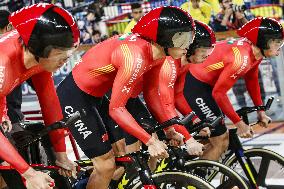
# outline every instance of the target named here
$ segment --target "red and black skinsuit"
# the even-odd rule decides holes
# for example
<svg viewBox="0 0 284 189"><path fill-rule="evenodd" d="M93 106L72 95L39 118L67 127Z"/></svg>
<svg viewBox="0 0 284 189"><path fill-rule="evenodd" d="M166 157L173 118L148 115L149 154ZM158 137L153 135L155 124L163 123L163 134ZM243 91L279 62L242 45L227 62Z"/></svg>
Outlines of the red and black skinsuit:
<svg viewBox="0 0 284 189"><path fill-rule="evenodd" d="M153 80L159 77L157 71L159 71L166 57L163 57L153 61L152 48L151 43L133 34L125 34L125 35L111 38L97 45L88 51L83 57L81 62L73 69L71 74L59 85L57 92L60 100L64 115L68 116L71 110L76 111L83 108L87 110L87 116L81 120L83 124L71 128L71 131L76 140L87 156L91 158L105 154L112 148L107 142L106 132L98 120L96 111L86 101L93 101L96 105L104 95L111 89L112 91L109 107L109 113L112 119L124 130L137 138L145 144L148 142L151 137L135 120L125 107L126 104L130 97L135 97L142 92L149 108L156 105L159 101L159 99L151 101L151 88L154 88ZM176 117L177 113L166 112L167 116L166 120ZM165 112L168 109L166 103ZM100 129L95 128L100 126Z"/></svg>
<svg viewBox="0 0 284 189"><path fill-rule="evenodd" d="M218 42L212 54L201 64L189 64L183 67L183 68L179 75L175 89L176 99L176 107L184 114L188 113L192 109L200 119L204 119L208 117L215 118L221 114L217 109L220 109L234 124L241 120L235 111L226 93L231 89L234 84L239 78L243 77L245 81L247 89L255 105L262 105L260 90L258 79L258 65L260 64L262 59L256 60L252 48L252 44L244 38L239 40Z"/></svg>
<svg viewBox="0 0 284 189"><path fill-rule="evenodd" d="M52 77L52 73L44 71L40 65L38 65L28 69L24 67L24 53L25 49L19 39L18 31L14 30L1 36L0 41L0 94L0 118L7 116L6 105L6 96L17 86L28 79L31 78L39 100L44 121L47 126L63 118L59 101L57 97ZM28 165L4 136L0 132L0 157L9 163L21 173L25 172L29 167ZM64 130L51 131L50 136L55 152L65 152L66 150L64 135Z"/></svg>

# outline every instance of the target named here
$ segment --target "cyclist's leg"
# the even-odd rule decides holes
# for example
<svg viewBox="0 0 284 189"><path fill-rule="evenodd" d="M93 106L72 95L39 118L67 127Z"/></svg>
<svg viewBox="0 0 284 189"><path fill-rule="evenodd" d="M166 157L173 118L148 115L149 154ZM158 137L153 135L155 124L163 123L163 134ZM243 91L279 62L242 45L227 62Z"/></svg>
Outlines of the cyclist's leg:
<svg viewBox="0 0 284 189"><path fill-rule="evenodd" d="M126 153L129 153L139 151L141 146L141 142L137 139L123 131L110 117L108 114L108 111L109 99L111 95L111 91L106 95L104 96L101 109L99 110L105 124L111 140L114 152L119 155L124 155L125 153L124 143L120 140L123 138L127 146L126 147ZM151 116L149 112L143 103L138 97L134 98L130 98L127 103L126 106L127 109L135 119L140 125Z"/></svg>
<svg viewBox="0 0 284 189"><path fill-rule="evenodd" d="M80 90L76 85L73 79L71 73L60 85L57 89L58 96L60 101L64 117L68 117L73 113L82 109L84 109L87 114L77 121L74 125L70 127L70 130L77 143L88 158L92 160L95 168L90 177L87 187L87 189L94 188L107 189L110 181L112 177L115 170L115 164L113 152L111 148L111 144L109 140L108 135L101 121L101 118L96 108L91 104L94 104L90 102L94 102L99 105L101 102L101 98L97 98L89 95Z"/></svg>
<svg viewBox="0 0 284 189"><path fill-rule="evenodd" d="M115 156L125 155L126 154L125 149L125 145L124 132L113 120L109 115L109 99L110 94L104 96L100 107L98 107L99 114L101 115L102 120L109 135L110 143L111 141L112 146Z"/></svg>
<svg viewBox="0 0 284 189"><path fill-rule="evenodd" d="M201 120L208 118L216 118L222 115L222 113L216 103L212 95L212 89L209 85L198 80L188 72L186 76L184 90L184 95L187 101L192 109ZM227 129L223 122L219 124L211 134L211 136L209 140L209 144L205 150L202 157L203 158L211 160L218 160L223 152L227 149L229 141Z"/></svg>
<svg viewBox="0 0 284 189"><path fill-rule="evenodd" d="M96 157L92 158L92 161L94 165L94 169L91 175L90 176L86 189L92 189L96 188L107 189L109 185L115 170L115 161L113 152L112 150L107 153L103 155Z"/></svg>

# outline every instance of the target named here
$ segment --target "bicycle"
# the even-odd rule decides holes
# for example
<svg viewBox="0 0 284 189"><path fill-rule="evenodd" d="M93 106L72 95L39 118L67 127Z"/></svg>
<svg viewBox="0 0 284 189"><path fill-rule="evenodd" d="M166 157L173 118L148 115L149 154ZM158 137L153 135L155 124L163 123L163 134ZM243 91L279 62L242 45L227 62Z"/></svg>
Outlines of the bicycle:
<svg viewBox="0 0 284 189"><path fill-rule="evenodd" d="M65 189L71 189L71 184L69 179L59 175L58 171L59 167L55 166L55 157L53 152L51 149L51 145L47 135L48 132L54 129L63 127L67 127L76 122L80 117L81 115L78 111L66 120L60 121L53 124L45 128L43 122L25 122L23 126L26 129L17 134L20 138L18 139L21 143L17 145L17 148L20 153L25 156L25 159L34 169L49 173L50 176L55 179L56 188ZM7 172L11 174L17 175L16 180L12 180L8 179L9 184L7 182L8 187L13 187L13 189L22 189L26 188L19 173L11 166L0 166L0 172ZM42 155L46 156L44 159ZM44 153L41 151L44 150Z"/></svg>
<svg viewBox="0 0 284 189"><path fill-rule="evenodd" d="M181 189L192 188L196 188L200 189L205 188L215 188L201 178L192 174L186 173L179 170L172 170L162 171L158 173L151 173L147 163L148 162L149 155L144 144L141 151L131 153L120 157L116 157L115 160L117 166L122 166L126 168L126 170L124 174L121 178L116 186L110 188L129 189L137 189L144 188L153 189L160 188L158 189L169 188L176 188ZM150 133L157 131L172 125L178 122L182 122L186 122L192 118L192 114L190 116L181 121L176 118L167 121L160 125L156 126L154 130L146 130ZM92 166L92 162L89 160L81 160L76 162L80 167Z"/></svg>
<svg viewBox="0 0 284 189"><path fill-rule="evenodd" d="M180 148L169 146L170 157L161 161L157 167L155 172L159 172L163 170L179 170L198 175L203 178L210 183L215 187L220 189L225 188L232 188L236 186L240 189L247 189L249 188L248 184L244 180L242 176L241 176L230 168L218 162L202 159L198 159L197 160L198 156L189 156L185 148ZM200 130L206 127L208 127L212 129L222 121L223 117L219 117L211 123L206 120L205 122L196 124L188 129L190 133L199 133ZM221 182L216 182L216 178L225 177L225 181ZM195 135L192 136L195 137Z"/></svg>
<svg viewBox="0 0 284 189"><path fill-rule="evenodd" d="M223 161L225 165L231 167L242 175L246 176L252 188L284 189L284 157L270 150L258 148L254 148L246 150L244 150L242 144L236 134L236 129L231 129L229 133L230 138L229 149L232 151L226 155ZM237 112L246 124L249 124L248 114L257 111L261 110L265 111L269 109L274 99L275 98L271 97L265 106L244 107L237 111ZM282 183L273 183L273 181L269 183L269 179L273 179L277 174L277 178L282 178ZM255 126L255 123L249 125L251 126ZM235 156L230 156L232 152Z"/></svg>
<svg viewBox="0 0 284 189"><path fill-rule="evenodd" d="M284 178L284 157L270 150L260 148L244 149L242 144L237 134L237 128L232 128L234 129L229 129L229 145L228 149L222 156L220 160L222 164L231 168L245 178L251 188L256 189L262 188L275 189L284 189L284 182L280 183L274 182L266 183L275 176L278 178ZM237 111L238 114L247 125L253 126L258 123L249 124L248 114L260 110L264 111L269 110L274 98L270 97L264 106L243 107ZM225 182L227 178L221 177L221 182ZM214 172L212 176L218 173ZM275 169L278 168L278 170Z"/></svg>
<svg viewBox="0 0 284 189"><path fill-rule="evenodd" d="M177 171L166 171L155 174L151 174L147 164L147 160L149 156L148 152L144 150L136 152L123 156L115 158L117 165L123 165L127 164L131 166L137 173L132 176L136 176L137 182L124 188L143 188L141 187L152 189L160 188L160 189L172 187L179 188L189 188L191 187L203 189L214 189L211 185L202 179L194 175ZM21 149L25 147L36 143L42 139L49 131L56 129L63 128L67 127L73 123L79 118L76 112L72 117L68 119L66 123L62 122L62 121L54 124L43 129L31 140L19 147ZM49 171L53 172L60 168L56 166L47 166L40 164L34 164L30 166L43 171ZM68 180L69 183L64 185L64 189L72 189L71 180ZM159 127L164 128L170 126L172 122L167 122ZM13 169L9 166L2 166L0 169ZM82 165L78 160L78 165L83 167L87 165L87 164ZM61 189L61 186L57 186L57 182L55 182L57 187ZM119 185L118 188L122 188Z"/></svg>

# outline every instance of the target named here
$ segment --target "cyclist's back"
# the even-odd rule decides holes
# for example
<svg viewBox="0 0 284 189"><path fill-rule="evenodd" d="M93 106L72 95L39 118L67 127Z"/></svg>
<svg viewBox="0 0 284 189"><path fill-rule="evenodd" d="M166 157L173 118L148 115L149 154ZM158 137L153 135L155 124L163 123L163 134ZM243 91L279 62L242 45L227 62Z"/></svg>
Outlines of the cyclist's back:
<svg viewBox="0 0 284 189"><path fill-rule="evenodd" d="M126 84L124 89L127 91L133 82L135 80L146 71L151 67L148 66L153 65L151 53L151 48L150 43L140 38L133 34L130 35L126 34L120 37L118 36L109 39L100 44L97 45L88 51L83 57L82 61L72 70L72 74L75 82L78 87L82 90L88 94L99 97L103 96L112 86L114 82L116 76L121 82ZM115 92L120 89L113 89L113 92ZM130 80L127 83L126 80ZM118 69L120 70L118 73Z"/></svg>
<svg viewBox="0 0 284 189"><path fill-rule="evenodd" d="M250 42L243 39L232 41L229 40L223 41L217 43L215 48L211 55L201 64L190 64L187 66L192 75L199 80L204 82L213 86L215 85L218 79L222 79L228 83L232 84L239 78L243 76L250 70L258 65L262 60L256 60L252 52L252 48Z"/></svg>

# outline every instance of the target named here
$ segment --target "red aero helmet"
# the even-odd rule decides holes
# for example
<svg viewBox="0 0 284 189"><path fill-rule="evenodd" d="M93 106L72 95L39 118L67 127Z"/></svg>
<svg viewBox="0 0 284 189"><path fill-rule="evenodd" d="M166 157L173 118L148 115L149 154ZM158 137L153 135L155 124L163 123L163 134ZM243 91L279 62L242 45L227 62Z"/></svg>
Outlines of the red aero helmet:
<svg viewBox="0 0 284 189"><path fill-rule="evenodd" d="M213 29L209 26L204 23L197 20L194 20L196 29L195 32L195 37L193 42L189 47L187 51L187 56L189 57L193 54L194 54L195 49L203 47L214 47L216 43L216 38Z"/></svg>
<svg viewBox="0 0 284 189"><path fill-rule="evenodd" d="M137 33L143 38L150 40L157 43L161 46L165 48L169 48L176 47L172 39L175 34L183 32L191 32L190 35L189 40L192 42L194 38L195 25L191 16L185 11L178 7L171 6L162 7L156 8L152 10L143 16L137 23L132 30L132 33Z"/></svg>
<svg viewBox="0 0 284 189"><path fill-rule="evenodd" d="M77 25L72 15L64 9L59 7L52 4L44 3L40 3L25 7L19 10L14 12L10 15L9 20L14 27L18 32L27 48L37 57L47 57L50 51L50 47L58 47L67 48L76 47L79 43L79 30Z"/></svg>
<svg viewBox="0 0 284 189"><path fill-rule="evenodd" d="M254 19L253 19L244 25L239 29L238 28L237 33L240 37L244 37L251 41L252 43L258 47L263 50L268 48L268 43L269 39L283 39L284 37L283 28L281 24L277 21L275 19L263 17L258 17Z"/></svg>

